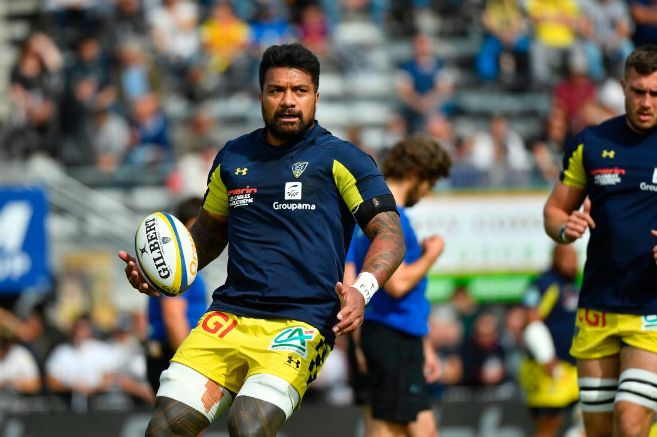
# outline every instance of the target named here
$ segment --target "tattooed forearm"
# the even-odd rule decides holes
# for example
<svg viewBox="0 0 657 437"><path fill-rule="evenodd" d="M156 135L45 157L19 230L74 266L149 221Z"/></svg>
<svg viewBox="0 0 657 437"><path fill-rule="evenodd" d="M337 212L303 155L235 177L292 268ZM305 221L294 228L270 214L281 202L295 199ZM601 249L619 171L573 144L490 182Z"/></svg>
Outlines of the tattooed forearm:
<svg viewBox="0 0 657 437"><path fill-rule="evenodd" d="M370 240L371 244L365 258L362 270L370 272L376 277L379 284L384 284L395 271L404 258L405 252L405 244L398 214L391 211L378 213L368 224L365 230L366 234Z"/></svg>
<svg viewBox="0 0 657 437"><path fill-rule="evenodd" d="M227 244L227 217L216 216L202 210L197 220L189 230L195 242L198 258L198 270L203 268L221 254Z"/></svg>

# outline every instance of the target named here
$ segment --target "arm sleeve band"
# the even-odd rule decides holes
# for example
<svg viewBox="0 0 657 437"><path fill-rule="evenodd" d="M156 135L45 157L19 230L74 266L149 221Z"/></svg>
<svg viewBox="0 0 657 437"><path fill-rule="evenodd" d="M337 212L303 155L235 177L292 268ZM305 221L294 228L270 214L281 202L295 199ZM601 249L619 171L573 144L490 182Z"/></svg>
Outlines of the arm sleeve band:
<svg viewBox="0 0 657 437"><path fill-rule="evenodd" d="M371 199L361 202L352 212L359 226L364 230L371 219L380 212L391 211L398 213L395 201L392 194L388 194L375 197Z"/></svg>
<svg viewBox="0 0 657 437"><path fill-rule="evenodd" d="M545 364L551 361L555 356L555 350L552 337L546 325L541 320L537 320L530 323L526 328L523 335L525 344L526 347L536 361L542 364Z"/></svg>

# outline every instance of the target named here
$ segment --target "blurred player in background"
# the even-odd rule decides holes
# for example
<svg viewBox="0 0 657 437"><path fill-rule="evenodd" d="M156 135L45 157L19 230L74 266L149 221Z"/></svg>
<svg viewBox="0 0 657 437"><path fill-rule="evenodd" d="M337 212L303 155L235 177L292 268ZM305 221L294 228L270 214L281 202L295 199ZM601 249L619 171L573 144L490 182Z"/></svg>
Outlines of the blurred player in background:
<svg viewBox="0 0 657 437"><path fill-rule="evenodd" d="M623 84L626 113L595 126L587 128L576 136L566 149L560 178L546 202L544 210L545 228L548 235L557 242L570 243L583 236L588 228L590 234L571 353L577 360L580 401L587 436L612 436L646 435L657 410L657 277L657 239L657 163L656 158L657 146L657 45L645 45L635 49L626 60Z"/></svg>
<svg viewBox="0 0 657 437"><path fill-rule="evenodd" d="M229 246L226 283L214 291L211 307L178 349L168 369L161 376L155 411L146 431L147 436L178 435L195 436L231 405L227 427L230 436L273 436L299 404L308 386L316 377L337 336L353 331L362 324L364 307L380 284L385 283L404 257L403 237L393 196L371 158L354 145L333 136L315 121L320 65L315 55L299 44L273 45L263 53L260 69L261 111L266 126L227 143L216 157L208 179L208 188L197 220L190 230L196 246L200 270ZM343 286L344 260L356 222L373 241L360 276L351 286ZM155 294L140 275L132 256L120 251L130 283L142 293Z"/></svg>
<svg viewBox="0 0 657 437"><path fill-rule="evenodd" d="M427 383L436 382L440 375L440 364L427 336L430 304L425 295L427 287L426 274L444 250L444 239L436 234L419 242L405 211L429 194L437 181L449 175L451 159L447 151L438 143L428 137L415 136L398 142L394 145L382 166L383 173L397 205L405 240L406 254L402 263L384 286L384 292L375 295L365 313L365 321L359 333L354 335L355 354L358 370L355 385L363 388L364 399L358 400L366 404L366 436L437 436L437 426L430 402ZM345 282L350 283L363 268L371 247L369 238L357 229L347 256ZM364 377L365 382L357 380Z"/></svg>
<svg viewBox="0 0 657 437"><path fill-rule="evenodd" d="M189 289L179 296L171 297L167 296L149 297L148 306L149 339L147 345L147 363L148 379L155 393L158 389L160 374L169 366L169 362L179 346L205 312L208 306L205 283L201 274L197 276ZM193 225L202 204L202 198L193 197L179 204L176 209L175 216L189 228Z"/></svg>
<svg viewBox="0 0 657 437"><path fill-rule="evenodd" d="M569 354L577 309L578 291L577 280L578 268L577 253L571 245L558 244L553 248L552 263L549 269L540 275L526 292L523 299L528 313L528 323L523 334L525 346L530 356L523 361L519 370L519 381L524 390L534 421L536 437L550 437L558 435L565 423L565 419L578 399L577 374L574 358Z"/></svg>

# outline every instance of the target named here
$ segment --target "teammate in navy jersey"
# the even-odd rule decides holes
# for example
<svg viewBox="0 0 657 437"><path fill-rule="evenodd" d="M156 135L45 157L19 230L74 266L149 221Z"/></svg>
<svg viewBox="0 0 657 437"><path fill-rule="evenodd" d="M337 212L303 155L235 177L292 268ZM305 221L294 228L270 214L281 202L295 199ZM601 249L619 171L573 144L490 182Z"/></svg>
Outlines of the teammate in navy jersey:
<svg viewBox="0 0 657 437"><path fill-rule="evenodd" d="M202 275L198 275L188 290L180 296L171 297L167 296L149 297L148 302L148 338L146 355L148 380L155 393L159 389L159 376L168 366L170 361L178 347L208 308L205 282ZM192 226L202 205L202 198L192 197L180 203L176 208L174 215L188 228Z"/></svg>
<svg viewBox="0 0 657 437"><path fill-rule="evenodd" d="M524 391L526 401L534 420L536 437L549 437L558 435L565 421L578 399L577 376L574 359L569 352L576 316L579 288L577 283L578 267L577 253L572 245L557 244L553 250L551 267L537 277L523 295L523 303L527 311L528 323L524 330L523 336L528 355L521 363L519 370L519 381ZM541 344L534 341L537 333L544 340Z"/></svg>
<svg viewBox="0 0 657 437"><path fill-rule="evenodd" d="M590 235L574 335L570 352L577 360L580 400L587 436L604 436L647 435L657 409L657 268L654 263L657 258L656 232L650 233L657 225L657 74L657 46L649 45L636 48L627 59L622 84L625 96L625 114L584 130L574 138L565 153L562 173L547 201L544 210L546 233L557 242L570 243L582 237L588 228Z"/></svg>
<svg viewBox="0 0 657 437"><path fill-rule="evenodd" d="M436 382L441 367L427 337L430 304L426 296L427 282L426 274L444 250L443 238L436 234L419 242L404 209L414 205L422 198L429 195L437 180L448 176L452 161L447 151L437 142L427 137L418 136L396 142L383 164L383 173L396 202L405 239L406 253L402 264L383 287L385 292L376 293L365 313L365 321L359 333L354 334L355 352L358 368L355 379L364 378L364 382L354 381L355 387L364 386L363 399L358 400L366 405L366 436L373 436L432 436L437 434L437 426L430 402L427 383ZM372 247L368 236L357 230L348 253L345 283L353 279L363 268Z"/></svg>
<svg viewBox="0 0 657 437"><path fill-rule="evenodd" d="M146 431L147 436L176 435L195 436L231 405L227 427L231 436L273 436L298 405L333 346L335 336L351 332L362 324L365 304L395 270L405 255L403 238L393 197L371 158L355 146L332 135L313 119L319 97L319 62L313 54L298 43L269 47L263 54L259 72L261 106L265 127L228 142L216 157L208 178L208 187L198 219L190 231L197 249L200 269L216 258L228 244L227 281L214 292L211 307L178 349L168 369L162 373L155 411ZM345 257L356 222L373 241L362 272L352 286L342 284ZM133 257L120 251L130 283L141 292L156 295L139 274Z"/></svg>

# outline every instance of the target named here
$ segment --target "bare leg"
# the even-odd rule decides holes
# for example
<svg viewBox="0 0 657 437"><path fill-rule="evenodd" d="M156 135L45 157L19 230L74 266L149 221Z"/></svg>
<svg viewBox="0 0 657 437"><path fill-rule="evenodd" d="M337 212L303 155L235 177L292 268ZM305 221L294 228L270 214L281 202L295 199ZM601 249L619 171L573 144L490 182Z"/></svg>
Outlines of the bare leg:
<svg viewBox="0 0 657 437"><path fill-rule="evenodd" d="M620 400L615 403L614 416L614 436L648 436L650 429L655 417L655 413L652 408L632 402ZM627 369L643 369L657 374L657 354L632 347L624 347L621 352L621 373ZM645 393L644 391L644 396L652 397L651 392ZM651 381L647 381L648 386Z"/></svg>
<svg viewBox="0 0 657 437"><path fill-rule="evenodd" d="M536 417L535 422L535 437L550 437L557 436L559 431L563 425L564 419L562 415L558 415L543 415Z"/></svg>
<svg viewBox="0 0 657 437"><path fill-rule="evenodd" d="M577 361L578 377L586 377L608 379L617 379L619 374L620 357L617 355L596 359L589 359L587 360L581 359ZM613 412L583 412L583 419L587 437L611 437L613 428Z"/></svg>
<svg viewBox="0 0 657 437"><path fill-rule="evenodd" d="M248 396L237 396L233 403L228 416L228 429L230 437L274 437L286 419L285 413L280 407L268 402Z"/></svg>
<svg viewBox="0 0 657 437"><path fill-rule="evenodd" d="M205 428L210 424L207 418L202 414L194 409L183 403L167 397L157 396L155 406L155 411L148 425L146 432L146 437L165 437L174 436L195 437Z"/></svg>

